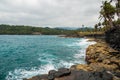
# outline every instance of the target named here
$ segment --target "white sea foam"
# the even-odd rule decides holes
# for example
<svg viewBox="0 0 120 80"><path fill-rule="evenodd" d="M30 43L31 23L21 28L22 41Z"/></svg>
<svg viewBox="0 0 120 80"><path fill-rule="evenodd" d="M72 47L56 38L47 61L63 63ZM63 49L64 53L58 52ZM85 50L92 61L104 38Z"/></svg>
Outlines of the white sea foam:
<svg viewBox="0 0 120 80"><path fill-rule="evenodd" d="M58 66L65 67L65 68L69 68L73 65L75 64L71 61L69 62L61 60Z"/></svg>
<svg viewBox="0 0 120 80"><path fill-rule="evenodd" d="M79 46L81 46L81 50L80 48L79 53L74 55L74 57L78 60L79 59L85 59L85 58L86 54L85 56L86 50L86 49L88 46L96 43L95 41L90 41L92 42L87 41L90 39L81 39L78 43ZM80 61L81 64L84 64L86 62L84 61ZM77 61L77 62L78 62L79 61Z"/></svg>
<svg viewBox="0 0 120 80"><path fill-rule="evenodd" d="M49 70L52 70L56 68L51 64L47 64L47 65L42 66L38 68L35 67L30 69L31 70L19 69L15 69L14 71L10 71L7 77L6 76L6 80L22 80L24 78L29 78L36 75L43 74L47 74Z"/></svg>
<svg viewBox="0 0 120 80"><path fill-rule="evenodd" d="M49 64L42 66L41 66L38 68L35 67L30 69L31 70L21 69L15 69L14 71L10 71L6 78L6 80L22 80L24 78L30 78L30 77L42 74L47 74L49 70L56 70L61 67L71 68L69 67L71 66L75 63L71 61L72 62L63 61L61 60L59 64L55 65L56 64Z"/></svg>
<svg viewBox="0 0 120 80"><path fill-rule="evenodd" d="M63 67L70 68L72 65L82 63L80 64L84 64L85 63L84 58L85 60L85 54L86 48L90 45L97 43L93 41L94 42L88 42L88 39L80 39L80 40L76 42L66 46L79 46L81 47L78 54L74 54L74 56L73 56L75 59L68 62L69 61L66 61L60 60L59 63L55 64L54 61L58 58L52 55L49 55L41 54L38 60L42 62L46 62L48 64L37 67L34 67L28 70L26 69L15 69L14 71L10 71L6 78L6 80L22 80L24 78L29 78L36 75L43 74L47 74L49 70L54 70L52 69L56 70L61 67Z"/></svg>

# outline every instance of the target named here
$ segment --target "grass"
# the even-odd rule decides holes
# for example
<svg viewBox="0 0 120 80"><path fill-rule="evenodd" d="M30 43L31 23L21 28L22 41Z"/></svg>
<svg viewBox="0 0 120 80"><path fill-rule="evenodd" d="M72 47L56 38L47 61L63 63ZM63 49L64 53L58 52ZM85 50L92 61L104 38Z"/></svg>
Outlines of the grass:
<svg viewBox="0 0 120 80"><path fill-rule="evenodd" d="M83 36L96 35L104 35L104 32L98 31L96 32L78 32L78 35Z"/></svg>

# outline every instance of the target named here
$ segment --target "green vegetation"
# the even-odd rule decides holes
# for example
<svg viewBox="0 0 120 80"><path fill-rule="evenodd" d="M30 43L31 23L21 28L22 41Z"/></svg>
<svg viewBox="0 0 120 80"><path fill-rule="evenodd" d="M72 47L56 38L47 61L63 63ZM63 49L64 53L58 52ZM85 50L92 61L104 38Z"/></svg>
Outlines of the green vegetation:
<svg viewBox="0 0 120 80"><path fill-rule="evenodd" d="M94 29L93 29L89 31L90 30L84 31L79 31L78 34L81 35L87 36L90 35L104 35L106 31L110 30L111 28L115 28L119 27L120 29L120 0L112 0L108 1L110 0L106 0L102 2L102 4L100 12L100 18L99 16L100 22L97 24L95 24Z"/></svg>
<svg viewBox="0 0 120 80"><path fill-rule="evenodd" d="M26 35L32 34L36 34L51 35L71 35L69 36L74 35L102 35L103 33L103 36L105 32L114 27L120 27L120 0L106 0L102 2L102 4L100 12L100 18L99 16L100 22L97 24L95 24L94 28L92 28L84 27L84 25L82 25L82 28L80 28L76 30L68 30L56 28L52 28L46 27L47 28L37 27L28 26L20 25L0 25L0 34L16 34L21 35L28 34ZM113 2L115 2L114 6L113 3ZM117 18L116 16L117 14Z"/></svg>
<svg viewBox="0 0 120 80"><path fill-rule="evenodd" d="M47 28L37 27L28 26L20 25L7 25L4 24L0 25L0 34L8 34L15 35L13 34L20 35L24 35L37 34L50 35L69 35L67 34L71 35L69 34L75 34L76 33L75 30L71 30L57 29L51 28L45 27Z"/></svg>
<svg viewBox="0 0 120 80"><path fill-rule="evenodd" d="M101 11L100 12L101 16L99 17L104 18L105 23L107 21L108 21L110 26L113 27L112 19L114 18L115 12L115 7L110 4L110 2L106 1L102 3L104 4L101 6Z"/></svg>
<svg viewBox="0 0 120 80"><path fill-rule="evenodd" d="M98 24L101 28L102 26L101 31L105 32L110 29L112 28L119 27L120 27L120 0L112 0L108 1L110 0L106 0L102 2L102 4L100 12L100 17L99 18L101 22L101 25L99 25L100 21ZM114 2L116 3L113 3Z"/></svg>
<svg viewBox="0 0 120 80"><path fill-rule="evenodd" d="M100 20L103 19L103 24L102 22L103 26L103 27L107 27L107 30L111 28L120 26L120 0L110 0L108 3L108 0L104 1L103 2L103 3L101 7L100 16ZM116 6L115 6L111 3L114 1ZM117 16L118 17L115 16L116 14ZM117 19L116 20L116 18L117 18Z"/></svg>

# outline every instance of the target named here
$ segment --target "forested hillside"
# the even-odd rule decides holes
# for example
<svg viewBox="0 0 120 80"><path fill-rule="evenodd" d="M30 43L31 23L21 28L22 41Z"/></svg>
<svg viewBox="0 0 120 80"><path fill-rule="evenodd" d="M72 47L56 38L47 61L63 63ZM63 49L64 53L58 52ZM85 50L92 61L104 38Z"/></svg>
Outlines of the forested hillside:
<svg viewBox="0 0 120 80"><path fill-rule="evenodd" d="M27 34L25 35L34 34L38 34L51 35L61 35L74 34L75 32L75 30L71 30L57 29L51 28L45 27L47 28L37 27L28 26L20 25L7 25L3 24L1 25L0 26L0 34L13 34L22 35Z"/></svg>

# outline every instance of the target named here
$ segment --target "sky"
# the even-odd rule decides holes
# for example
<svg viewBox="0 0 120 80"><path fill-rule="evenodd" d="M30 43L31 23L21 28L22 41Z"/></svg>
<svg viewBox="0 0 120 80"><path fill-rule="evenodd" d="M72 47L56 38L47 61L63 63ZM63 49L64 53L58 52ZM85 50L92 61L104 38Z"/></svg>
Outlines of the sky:
<svg viewBox="0 0 120 80"><path fill-rule="evenodd" d="M0 0L0 24L4 24L21 25L28 25L42 27L81 27L81 25L84 25L88 27L90 26L90 27L94 25L100 21L98 20L101 3L101 0Z"/></svg>

